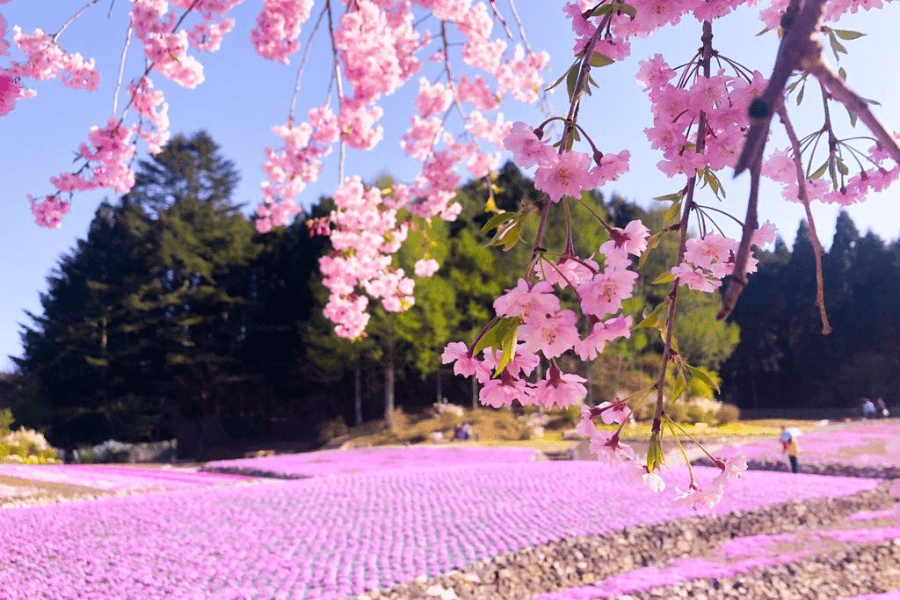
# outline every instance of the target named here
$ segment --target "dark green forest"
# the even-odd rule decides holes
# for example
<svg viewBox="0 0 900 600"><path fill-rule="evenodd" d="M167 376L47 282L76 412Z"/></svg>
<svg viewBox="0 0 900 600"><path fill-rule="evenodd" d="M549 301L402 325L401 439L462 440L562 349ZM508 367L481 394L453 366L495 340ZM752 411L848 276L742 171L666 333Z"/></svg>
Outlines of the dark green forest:
<svg viewBox="0 0 900 600"><path fill-rule="evenodd" d="M306 220L330 214L330 199L322 199L291 226L261 236L232 196L240 174L207 133L175 136L159 155L140 163L134 190L99 207L85 237L58 261L40 298L43 311L21 326L23 355L16 358L8 400L17 423L44 431L53 445L67 447L106 440L143 441L177 438L185 452L197 451L212 427L231 440L316 439L323 424L341 421L349 425L386 418L393 406L413 411L442 399L469 406L478 390L439 361L448 341L470 341L491 317L493 300L520 277L531 248L522 243L506 252L487 246L490 237L481 230L492 214L485 206L512 211L537 196L531 181L507 163L490 186L480 179L457 191L463 210L456 222L416 222L396 261L410 273L425 244L442 265L436 276L417 282L415 306L397 315L375 307L365 338L354 343L338 338L320 312L328 296L317 272L317 258L331 251L327 237L311 236ZM679 293L678 349L691 363L720 373L723 399L744 408L853 406L861 395L880 396L896 404L900 359L899 246L859 232L843 212L825 262L825 299L834 332L823 337L816 307L813 250L804 224L791 250L779 239L773 251L759 254L760 264L727 323L714 320L719 298L701 293ZM566 356L566 368L589 378L590 401L604 401L620 390L646 387L655 375L661 346L655 330L638 330L589 365ZM636 294L625 307L637 319L661 301L669 288L650 284L672 262L678 240L664 237L645 262ZM584 197L594 212L620 228L636 217L659 230L665 207L649 212L617 196L606 199L595 192ZM582 255L592 253L608 236L587 209L575 204L576 246ZM564 227L550 227L547 247L564 247Z"/></svg>

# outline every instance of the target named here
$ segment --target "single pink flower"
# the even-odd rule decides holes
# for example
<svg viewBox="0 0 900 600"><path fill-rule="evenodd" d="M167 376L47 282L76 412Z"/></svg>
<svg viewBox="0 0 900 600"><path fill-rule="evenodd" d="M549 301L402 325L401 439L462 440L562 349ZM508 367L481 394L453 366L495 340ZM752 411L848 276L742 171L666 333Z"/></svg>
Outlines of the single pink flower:
<svg viewBox="0 0 900 600"><path fill-rule="evenodd" d="M559 311L559 300L553 293L552 285L546 282L538 282L532 287L523 279L519 279L515 288L510 289L495 300L493 306L498 315L507 317L520 316L527 319L550 315Z"/></svg>
<svg viewBox="0 0 900 600"><path fill-rule="evenodd" d="M535 188L545 192L553 202L559 202L563 196L579 197L582 191L592 189L598 185L599 177L591 168L592 160L587 154L579 152L566 152L560 155L554 153L554 160L540 165L535 173L534 182Z"/></svg>
<svg viewBox="0 0 900 600"><path fill-rule="evenodd" d="M631 416L631 411L624 400L617 398L611 402L603 402L596 407L601 411L600 414L602 421L607 424L618 423L623 423Z"/></svg>
<svg viewBox="0 0 900 600"><path fill-rule="evenodd" d="M503 139L503 146L513 154L513 158L517 165L523 168L528 168L535 165L545 164L553 162L556 156L554 149L539 139L532 128L521 122L515 122Z"/></svg>

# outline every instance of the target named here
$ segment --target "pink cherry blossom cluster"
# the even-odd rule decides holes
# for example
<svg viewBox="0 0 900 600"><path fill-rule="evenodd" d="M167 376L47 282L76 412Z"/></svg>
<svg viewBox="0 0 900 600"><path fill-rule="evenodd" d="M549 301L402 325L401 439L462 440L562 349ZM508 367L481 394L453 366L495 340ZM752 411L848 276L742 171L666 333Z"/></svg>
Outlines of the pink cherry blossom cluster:
<svg viewBox="0 0 900 600"><path fill-rule="evenodd" d="M712 292L721 286L722 279L734 273L734 262L739 243L732 239L716 234L710 233L702 237L687 240L683 261L671 269L671 273L677 278L681 284L698 291ZM768 221L755 232L750 245L760 247L774 242L775 226ZM754 256L748 256L745 274L755 273L758 261Z"/></svg>
<svg viewBox="0 0 900 600"><path fill-rule="evenodd" d="M404 270L391 266L392 256L407 237L406 223L398 223L397 210L385 204L383 192L377 188L366 189L359 177L351 177L334 194L335 209L329 219L336 228L330 233L333 253L320 259L320 268L324 276L323 282L331 292L324 314L336 324L336 332L342 337L355 338L362 336L368 320L368 298L380 299L385 310L395 312L404 310L413 304L413 280L406 276Z"/></svg>
<svg viewBox="0 0 900 600"><path fill-rule="evenodd" d="M501 359L499 351L488 348L479 360L465 344L458 342L449 344L442 356L444 364L453 362L456 375L475 376L482 384L480 401L494 407L509 406L514 401L548 407L565 407L580 401L586 396L585 379L577 375L563 373L553 360L571 350L584 360L594 359L610 340L630 336L631 317L621 314L623 300L632 296L637 273L630 269L630 256L638 256L646 249L649 230L638 221L633 221L624 229L612 229L610 240L601 245L599 251L605 258L605 269L600 270L594 260L567 256L554 263L538 261L534 275L546 279L532 284L521 278L516 287L507 291L493 303L498 317L516 319L516 341L513 360L494 378L494 372ZM554 285L562 289L571 287L577 294L583 319L591 329L583 339L579 333L578 316L573 310L562 309ZM534 381L527 380L540 362L539 353L550 362L545 378Z"/></svg>
<svg viewBox="0 0 900 600"><path fill-rule="evenodd" d="M267 160L263 167L269 179L261 185L262 202L257 209L256 229L262 233L270 231L272 226L287 226L302 209L295 201L307 184L317 180L322 170L322 159L331 153L331 145L339 136L338 121L329 106L325 105L310 110L307 122L295 124L289 121L284 125L273 127L273 132L284 140L284 147L280 150L266 148Z"/></svg>
<svg viewBox="0 0 900 600"><path fill-rule="evenodd" d="M203 66L197 59L187 54L190 43L187 31L174 31L177 16L173 11L168 11L168 0L134 0L131 13L131 23L136 36L143 42L145 55L154 69L170 80L186 88L194 88L204 81Z"/></svg>
<svg viewBox="0 0 900 600"><path fill-rule="evenodd" d="M726 75L722 71L708 78L699 75L689 88L670 83L677 74L658 53L650 60L641 62L638 78L649 94L655 125L645 130L652 147L662 151L664 158L657 166L669 176L684 175L689 177L706 168L715 171L734 165L741 149L747 124L747 105L765 89L766 81L757 71L751 83L739 76ZM697 139L701 112L705 114L706 126L703 152L697 152Z"/></svg>
<svg viewBox="0 0 900 600"><path fill-rule="evenodd" d="M503 140L505 148L511 152L515 161L521 166L526 167L537 165L534 182L536 188L547 193L551 201L558 202L565 196L580 197L581 191L590 190L609 181L615 181L621 173L627 171L630 153L626 150L614 155L597 155L593 158L586 153L574 151L559 153L541 139L533 129L521 122L515 122Z"/></svg>
<svg viewBox="0 0 900 600"><path fill-rule="evenodd" d="M70 202L59 197L62 192L70 195L76 191L82 191L108 187L122 194L128 191L134 186L134 173L130 165L135 153L135 148L132 142L133 129L111 118L104 128L92 127L89 133L90 145L84 143L80 146L79 155L85 162L81 170L76 173L63 173L50 179L51 184L58 190L56 194L48 195L42 200L38 201L32 197L28 197L36 223L40 226L52 228L60 228L61 218L70 211Z"/></svg>
<svg viewBox="0 0 900 600"><path fill-rule="evenodd" d="M79 53L70 53L61 48L54 37L37 28L30 35L23 33L19 26L13 26L13 43L17 49L26 54L24 62L11 61L8 67L0 70L0 76L13 79L29 78L44 81L60 78L64 85L77 89L96 90L100 81L100 74L95 68L95 59L86 59ZM19 85L16 98L32 97L37 93L32 90L25 90ZM0 55L8 55L8 43L0 41ZM5 32L6 23L0 14L0 39Z"/></svg>
<svg viewBox="0 0 900 600"><path fill-rule="evenodd" d="M299 48L298 38L303 24L309 19L313 4L313 0L264 0L262 10L257 18L256 26L251 33L251 41L260 56L287 64L289 60L289 56Z"/></svg>
<svg viewBox="0 0 900 600"><path fill-rule="evenodd" d="M168 106L161 91L155 90L152 81L147 77L143 77L137 84L129 83L129 91L132 101L132 106L142 119L135 127L135 133L146 142L149 152L155 154L161 151L162 147L170 138L168 111Z"/></svg>
<svg viewBox="0 0 900 600"><path fill-rule="evenodd" d="M876 146L868 149L868 157L876 165L869 169L863 169L847 179L845 183L838 187L831 181L822 177L805 179L805 189L808 200L813 200L845 206L864 201L868 193L882 191L900 178L900 165L894 165L891 169L881 165L889 159L885 152ZM782 185L782 195L785 200L796 202L800 202L800 193L793 153L788 150L778 150L771 155L763 165L762 173Z"/></svg>
<svg viewBox="0 0 900 600"><path fill-rule="evenodd" d="M379 104L383 97L393 94L423 68L418 53L427 51L438 39L444 46L436 53L439 60L448 61L447 29L453 28L463 38L461 60L471 67L484 71L497 82L493 90L483 75L467 73L457 79L445 68L446 81L421 79L410 126L400 144L408 155L423 163L420 175L409 184L395 184L391 195L375 203L387 214L377 220L395 225L394 241L404 238L406 224L396 220L396 209L404 208L415 217L454 220L462 208L453 199L462 179L458 169L463 166L475 177L485 177L499 165L500 155L496 150L508 128L501 116L489 117L481 112L495 110L506 93L523 102L534 102L540 89L540 74L549 56L516 47L508 58L503 57L508 45L502 40L491 40L493 18L487 4L441 0L421 0L414 3L441 23L441 37L416 28L413 2L352 2L333 34L342 75L352 87L352 93L340 98L336 115L327 104L310 112L308 122L275 130L286 141L282 149L267 149L267 181L262 184L263 202L258 209L257 230L264 231L288 223L300 210L295 200L306 184L318 178L322 159L337 141L364 152L377 146L384 133L378 122L384 113ZM345 324L335 320L340 335L358 336L366 319L360 313L368 308L367 294L393 311L411 305L413 280L392 270L389 253L374 239L389 232L380 229L376 236L364 235L346 218L346 211L337 208L329 223L341 245L339 265L350 255L363 258L367 271L352 277L354 291L349 291L341 277L325 277L326 285L336 284L327 313L332 319L346 319ZM443 120L452 104L459 108L469 141L463 141L444 129ZM431 262L416 265L417 273L433 274L437 266ZM322 268L336 268L330 256ZM468 103L475 109L463 112Z"/></svg>

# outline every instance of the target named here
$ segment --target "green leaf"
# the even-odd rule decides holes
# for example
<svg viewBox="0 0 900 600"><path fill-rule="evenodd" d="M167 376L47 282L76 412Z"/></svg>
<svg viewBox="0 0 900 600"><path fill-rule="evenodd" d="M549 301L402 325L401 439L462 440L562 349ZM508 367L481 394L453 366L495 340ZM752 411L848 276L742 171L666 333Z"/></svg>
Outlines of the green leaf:
<svg viewBox="0 0 900 600"><path fill-rule="evenodd" d="M814 180L822 177L828 168L830 160L826 160L817 170L808 176L809 179Z"/></svg>
<svg viewBox="0 0 900 600"><path fill-rule="evenodd" d="M675 382L672 392L672 396L671 398L673 402L678 400L679 397L684 393L687 388L687 382L684 376L683 372L679 372L679 374Z"/></svg>
<svg viewBox="0 0 900 600"><path fill-rule="evenodd" d="M511 329L507 335L501 340L502 356L495 370L494 377L498 377L505 367L512 361L515 355L515 351L517 344L517 327Z"/></svg>
<svg viewBox="0 0 900 600"><path fill-rule="evenodd" d="M837 169L840 174L846 176L849 174L849 170L845 163L840 157L836 157Z"/></svg>
<svg viewBox="0 0 900 600"><path fill-rule="evenodd" d="M847 75L846 70L842 67L840 67L838 71L839 76L842 81L846 82L847 78Z"/></svg>
<svg viewBox="0 0 900 600"><path fill-rule="evenodd" d="M579 70L579 66L576 62L569 70L566 76L567 91L570 101L574 98L575 89L577 82Z"/></svg>
<svg viewBox="0 0 900 600"><path fill-rule="evenodd" d="M613 64L615 61L611 58L600 52L594 51L591 56L589 60L589 64L593 67L604 67Z"/></svg>
<svg viewBox="0 0 900 600"><path fill-rule="evenodd" d="M656 306L636 327L636 329L649 328L659 326L660 322L659 318L665 310L667 310L670 301L668 298Z"/></svg>
<svg viewBox="0 0 900 600"><path fill-rule="evenodd" d="M704 171L704 179L710 187L718 199L719 198L724 199L726 195L721 183L716 174L707 167Z"/></svg>
<svg viewBox="0 0 900 600"><path fill-rule="evenodd" d="M638 268L642 267L645 262L650 254L651 250L655 249L659 245L659 241L661 236L660 232L652 235L648 238L647 247L640 257L638 263Z"/></svg>
<svg viewBox="0 0 900 600"><path fill-rule="evenodd" d="M832 32L829 32L830 44L833 52L836 59L839 60L838 53L848 54L846 48L840 43Z"/></svg>
<svg viewBox="0 0 900 600"><path fill-rule="evenodd" d="M662 449L661 438L661 432L656 432L651 435L647 452L647 469L651 473L665 463L665 456Z"/></svg>
<svg viewBox="0 0 900 600"><path fill-rule="evenodd" d="M633 5L623 3L615 5L618 14L625 14L633 18L635 18L637 14L637 10Z"/></svg>
<svg viewBox="0 0 900 600"><path fill-rule="evenodd" d="M711 390L720 391L718 385L710 373L706 369L699 367L694 367L689 365L685 365L694 380L702 382L707 387Z"/></svg>
<svg viewBox="0 0 900 600"><path fill-rule="evenodd" d="M525 222L524 220L519 220L514 226L509 229L502 239L502 243L504 251L508 251L514 247L521 239L524 228Z"/></svg>
<svg viewBox="0 0 900 600"><path fill-rule="evenodd" d="M834 33L843 40L852 40L857 39L866 35L867 34L855 31L847 30L841 30L833 29Z"/></svg>
<svg viewBox="0 0 900 600"><path fill-rule="evenodd" d="M653 200L660 201L669 201L680 200L683 196L683 192L679 191L680 192L665 195L652 198Z"/></svg>
<svg viewBox="0 0 900 600"><path fill-rule="evenodd" d="M858 119L857 115L850 108L845 106L846 109L848 113L851 125L851 127L855 127L856 124Z"/></svg>
<svg viewBox="0 0 900 600"><path fill-rule="evenodd" d="M674 274L669 271L665 271L656 278L651 284L662 284L672 282L675 278Z"/></svg>
<svg viewBox="0 0 900 600"><path fill-rule="evenodd" d="M485 223L481 230L485 234L496 228L503 223L511 219L516 217L518 213L506 212L501 212L495 215Z"/></svg>
<svg viewBox="0 0 900 600"><path fill-rule="evenodd" d="M798 106L800 105L803 99L805 90L805 82L804 84L800 89L798 93L796 102Z"/></svg>
<svg viewBox="0 0 900 600"><path fill-rule="evenodd" d="M506 339L510 332L514 334L521 321L520 317L512 317L500 319L495 324L488 332L483 335L473 349L473 356L477 356L482 350L489 347L496 348L500 348L504 339Z"/></svg>
<svg viewBox="0 0 900 600"><path fill-rule="evenodd" d="M668 226L673 224L679 221L680 217L681 207L681 198L679 197L667 210L664 216L664 226Z"/></svg>
<svg viewBox="0 0 900 600"><path fill-rule="evenodd" d="M544 91L549 91L558 86L568 75L568 71L562 75L555 81L549 86ZM580 63L577 59L570 68L577 66Z"/></svg>

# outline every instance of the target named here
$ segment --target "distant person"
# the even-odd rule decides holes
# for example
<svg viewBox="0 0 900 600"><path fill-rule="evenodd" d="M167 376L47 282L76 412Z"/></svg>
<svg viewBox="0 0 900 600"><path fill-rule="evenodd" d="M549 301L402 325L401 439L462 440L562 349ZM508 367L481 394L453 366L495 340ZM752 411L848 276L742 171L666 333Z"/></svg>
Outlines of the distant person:
<svg viewBox="0 0 900 600"><path fill-rule="evenodd" d="M889 415L889 411L883 398L879 397L876 401L877 408L882 418L887 418Z"/></svg>
<svg viewBox="0 0 900 600"><path fill-rule="evenodd" d="M862 406L863 414L864 419L873 419L875 415L875 404L871 400L867 398L863 398Z"/></svg>
<svg viewBox="0 0 900 600"><path fill-rule="evenodd" d="M469 422L465 422L462 427L462 432L463 440L466 441L472 440L474 436L473 433L473 428Z"/></svg>
<svg viewBox="0 0 900 600"><path fill-rule="evenodd" d="M780 440L782 444L783 452L787 454L790 464L791 470L794 474L799 472L798 455L800 451L797 441L798 430L794 429L789 429L782 425L782 432L780 436Z"/></svg>

